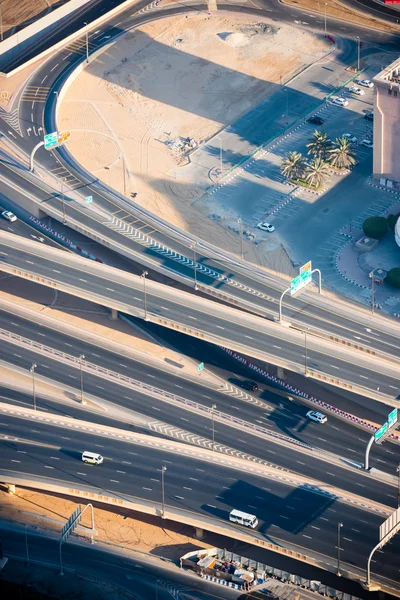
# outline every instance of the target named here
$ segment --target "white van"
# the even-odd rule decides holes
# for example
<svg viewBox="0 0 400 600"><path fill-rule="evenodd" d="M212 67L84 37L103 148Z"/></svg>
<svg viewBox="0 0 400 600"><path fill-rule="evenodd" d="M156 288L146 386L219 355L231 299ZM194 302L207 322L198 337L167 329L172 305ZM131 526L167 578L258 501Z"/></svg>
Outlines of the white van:
<svg viewBox="0 0 400 600"><path fill-rule="evenodd" d="M84 451L82 455L82 461L86 463L93 464L102 464L104 459L103 458L100 454L95 453L87 451Z"/></svg>
<svg viewBox="0 0 400 600"><path fill-rule="evenodd" d="M235 509L230 512L229 517L229 521L243 525L247 527L256 528L258 524L258 520L255 515L249 514Z"/></svg>

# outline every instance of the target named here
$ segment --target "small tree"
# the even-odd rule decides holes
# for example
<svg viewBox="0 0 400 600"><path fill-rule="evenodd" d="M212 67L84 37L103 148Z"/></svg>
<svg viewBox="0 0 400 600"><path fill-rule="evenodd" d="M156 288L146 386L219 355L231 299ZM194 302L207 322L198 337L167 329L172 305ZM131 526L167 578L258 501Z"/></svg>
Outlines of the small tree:
<svg viewBox="0 0 400 600"><path fill-rule="evenodd" d="M327 133L320 131L316 130L313 135L310 141L306 146L308 149L308 154L312 155L316 158L320 158L324 159L329 148L331 143L327 136Z"/></svg>
<svg viewBox="0 0 400 600"><path fill-rule="evenodd" d="M389 271L385 279L385 282L395 288L400 289L400 268L398 267L399 268L394 268Z"/></svg>
<svg viewBox="0 0 400 600"><path fill-rule="evenodd" d="M364 234L368 237L376 239L380 239L387 233L388 229L388 223L387 219L383 217L375 216L376 217L371 217L365 220L363 224L363 228Z"/></svg>
<svg viewBox="0 0 400 600"><path fill-rule="evenodd" d="M325 181L330 177L329 168L327 164L323 159L319 158L315 158L311 163L307 165L307 171L305 179L308 184L313 187L318 188L322 186Z"/></svg>
<svg viewBox="0 0 400 600"><path fill-rule="evenodd" d="M342 137L336 139L333 143L331 148L327 152L329 161L331 165L337 168L347 168L356 164L355 154L352 148L351 143L346 137Z"/></svg>
<svg viewBox="0 0 400 600"><path fill-rule="evenodd" d="M398 218L399 220L400 214L398 215L390 214L387 219L388 225L389 228L393 231L394 231Z"/></svg>
<svg viewBox="0 0 400 600"><path fill-rule="evenodd" d="M293 151L294 152L289 152L283 161L281 167L281 171L284 176L289 180L296 180L301 178L304 174L306 163L305 159L301 153Z"/></svg>

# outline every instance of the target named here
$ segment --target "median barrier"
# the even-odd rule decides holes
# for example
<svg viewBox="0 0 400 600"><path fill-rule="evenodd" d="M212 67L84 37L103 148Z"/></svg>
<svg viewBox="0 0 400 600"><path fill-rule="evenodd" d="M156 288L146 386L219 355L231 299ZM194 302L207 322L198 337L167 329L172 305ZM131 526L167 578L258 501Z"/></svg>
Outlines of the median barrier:
<svg viewBox="0 0 400 600"><path fill-rule="evenodd" d="M352 422L363 428L375 432L380 426L362 419L335 407L314 397L310 396L306 393L288 384L282 380L270 374L266 371L258 367L242 356L230 349L220 346L221 349L237 360L254 370L260 375L269 381L277 385L283 389L311 403L319 406L341 418ZM393 433L388 436L397 442L400 442L400 435ZM309 370L308 373L313 374ZM325 381L329 382L329 378Z"/></svg>

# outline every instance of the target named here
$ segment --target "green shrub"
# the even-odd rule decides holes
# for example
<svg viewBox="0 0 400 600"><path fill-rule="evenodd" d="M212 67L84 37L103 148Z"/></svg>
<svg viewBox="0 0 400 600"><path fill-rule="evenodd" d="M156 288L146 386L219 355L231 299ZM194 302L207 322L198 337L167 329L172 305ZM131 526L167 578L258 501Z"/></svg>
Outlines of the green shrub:
<svg viewBox="0 0 400 600"><path fill-rule="evenodd" d="M387 219L389 229L390 228L393 232L395 227L395 226L400 215L398 214L399 215L390 214Z"/></svg>
<svg viewBox="0 0 400 600"><path fill-rule="evenodd" d="M387 274L386 279L385 277L385 282L395 288L400 289L400 268L398 267L390 270Z"/></svg>
<svg viewBox="0 0 400 600"><path fill-rule="evenodd" d="M387 218L377 216L375 217L371 217L365 220L363 224L363 228L364 234L368 237L376 239L381 239L387 232L389 227Z"/></svg>

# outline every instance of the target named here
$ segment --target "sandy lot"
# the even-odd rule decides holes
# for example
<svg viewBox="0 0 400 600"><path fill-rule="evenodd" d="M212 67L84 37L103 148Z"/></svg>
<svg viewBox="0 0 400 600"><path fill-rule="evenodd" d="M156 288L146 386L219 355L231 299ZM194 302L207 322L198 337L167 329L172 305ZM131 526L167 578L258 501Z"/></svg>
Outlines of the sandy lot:
<svg viewBox="0 0 400 600"><path fill-rule="evenodd" d="M67 3L70 0L2 0L1 4L1 8L3 24L3 29L4 33L19 25L27 26L32 22L48 13L53 9L54 5L60 6Z"/></svg>
<svg viewBox="0 0 400 600"><path fill-rule="evenodd" d="M269 95L277 82L285 81L303 66L315 62L327 49L325 41L290 27L279 27L267 23L261 24L249 18L196 14L189 17L177 17L146 25L124 36L117 45L113 45L88 67L71 86L64 99L58 128L71 130L72 137L69 148L81 163L94 174L127 195L137 191L136 201L177 225L225 248L237 252L237 237L201 215L189 204L203 192L194 185L183 184L174 179L170 173L190 159L178 147L181 140L190 137L201 143L235 120ZM267 256L262 247L257 249L247 244L246 258L290 275L290 263L281 248L277 248Z"/></svg>

